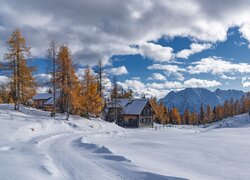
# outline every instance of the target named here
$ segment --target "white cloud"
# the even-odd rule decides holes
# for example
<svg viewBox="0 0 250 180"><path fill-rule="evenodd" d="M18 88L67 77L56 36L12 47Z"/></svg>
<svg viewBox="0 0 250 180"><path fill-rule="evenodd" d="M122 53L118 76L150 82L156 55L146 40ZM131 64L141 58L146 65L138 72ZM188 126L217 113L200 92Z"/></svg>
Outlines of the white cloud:
<svg viewBox="0 0 250 180"><path fill-rule="evenodd" d="M121 75L125 75L129 73L128 72L125 66L120 66L122 67L112 68L110 69L110 73L117 76Z"/></svg>
<svg viewBox="0 0 250 180"><path fill-rule="evenodd" d="M200 87L203 88L216 87L221 86L221 83L217 81L213 80L205 80L193 78L191 79L190 79L184 82L184 87L191 87L196 88Z"/></svg>
<svg viewBox="0 0 250 180"><path fill-rule="evenodd" d="M122 86L125 89L132 89L134 92L136 97L139 97L144 94L148 97L155 96L158 98L162 98L164 96L169 92L173 90L179 90L190 87L195 88L199 87L202 88L208 88L221 86L221 83L217 81L213 80L208 80L192 78L183 82L175 81L167 81L159 83L154 82L145 84L142 82L138 80L127 80L123 82L118 82L118 84Z"/></svg>
<svg viewBox="0 0 250 180"><path fill-rule="evenodd" d="M149 86L159 89L182 89L190 87L195 88L199 87L202 88L207 88L221 86L221 83L217 81L213 80L208 80L192 78L183 82L173 81L167 81L163 83L158 83L146 84Z"/></svg>
<svg viewBox="0 0 250 180"><path fill-rule="evenodd" d="M149 66L148 65L147 69L152 70L160 70L164 71L164 73L168 76L173 76L178 80L183 81L184 79L184 75L183 77L182 73L187 71L185 70L187 69L181 68L177 65L163 64L154 64Z"/></svg>
<svg viewBox="0 0 250 180"><path fill-rule="evenodd" d="M147 57L152 59L157 62L166 62L171 60L173 56L172 52L173 50L172 48L168 47L164 47L160 45L152 43L146 43L139 46L139 48L140 54Z"/></svg>
<svg viewBox="0 0 250 180"><path fill-rule="evenodd" d="M220 58L216 57L207 57L209 58L204 58L199 61L192 63L195 66L190 66L187 68L189 73L191 74L210 73L216 75L222 75L222 79L223 78L223 74L228 73L228 74L241 73L250 73L250 64L246 63L235 63L228 61L226 61Z"/></svg>
<svg viewBox="0 0 250 180"><path fill-rule="evenodd" d="M152 86L145 85L144 83L139 80L127 80L123 82L119 82L117 83L125 89L132 89L134 93L134 96L138 98L142 96L142 95L146 95L147 98L155 96L158 97L162 97L166 95L169 91L166 89L162 89L156 88Z"/></svg>
<svg viewBox="0 0 250 180"><path fill-rule="evenodd" d="M135 80L141 80L141 78L139 77L133 77L130 79Z"/></svg>
<svg viewBox="0 0 250 180"><path fill-rule="evenodd" d="M166 79L166 77L159 73L154 73L151 75L152 76L147 79L150 80L154 80L165 81Z"/></svg>
<svg viewBox="0 0 250 180"><path fill-rule="evenodd" d="M46 84L50 82L52 76L49 74L41 73L43 74L36 74L34 77L36 78L36 82L39 84Z"/></svg>
<svg viewBox="0 0 250 180"><path fill-rule="evenodd" d="M250 22L248 23L242 24L240 27L240 32L241 32L243 37L249 41L250 41Z"/></svg>
<svg viewBox="0 0 250 180"><path fill-rule="evenodd" d="M188 59L189 56L196 53L202 52L204 50L211 48L211 44L205 43L206 44L201 44L193 43L190 45L190 49L186 49L179 51L176 55L176 57L181 58Z"/></svg>
<svg viewBox="0 0 250 180"><path fill-rule="evenodd" d="M226 80L235 80L237 78L232 76L227 76L224 74L223 74L219 77Z"/></svg>
<svg viewBox="0 0 250 180"><path fill-rule="evenodd" d="M86 70L86 68L79 68L76 72L76 74L80 80L82 80ZM90 68L90 72L92 75L96 75L96 73L92 70L94 69ZM104 71L104 73L105 73L105 72Z"/></svg>
<svg viewBox="0 0 250 180"><path fill-rule="evenodd" d="M250 87L250 77L244 76L246 77L242 77L242 86L245 87Z"/></svg>

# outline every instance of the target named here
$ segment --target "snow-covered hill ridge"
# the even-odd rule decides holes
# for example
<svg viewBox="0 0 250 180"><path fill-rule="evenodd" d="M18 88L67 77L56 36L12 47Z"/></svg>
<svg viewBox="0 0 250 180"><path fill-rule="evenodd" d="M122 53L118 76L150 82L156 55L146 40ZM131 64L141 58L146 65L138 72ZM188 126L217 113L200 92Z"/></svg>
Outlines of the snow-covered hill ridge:
<svg viewBox="0 0 250 180"><path fill-rule="evenodd" d="M0 105L0 129L1 133L0 140L0 179L58 179L62 180L67 179L145 179L149 180L154 179L250 179L249 165L250 161L249 153L250 143L248 140L250 136L250 117L246 114L237 116L206 126L181 126L157 129L152 128L138 129L124 129L114 124L97 119L88 120L77 116L71 117L69 122L64 120L64 115L59 115L54 119L49 117L49 113L33 109L23 108L18 112L11 109L12 105Z"/></svg>
<svg viewBox="0 0 250 180"><path fill-rule="evenodd" d="M211 129L220 128L250 128L250 118L249 114L241 114L243 115L239 115L232 117L224 119L218 122L213 123L209 125L204 125L203 127Z"/></svg>

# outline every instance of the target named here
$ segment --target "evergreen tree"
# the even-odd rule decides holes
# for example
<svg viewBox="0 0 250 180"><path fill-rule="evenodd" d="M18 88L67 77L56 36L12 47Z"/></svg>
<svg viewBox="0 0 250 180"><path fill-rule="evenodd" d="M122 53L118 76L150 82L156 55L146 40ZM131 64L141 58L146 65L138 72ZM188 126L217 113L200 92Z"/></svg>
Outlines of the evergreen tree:
<svg viewBox="0 0 250 180"><path fill-rule="evenodd" d="M119 87L117 83L117 79L115 75L113 78L113 84L111 85L113 85L110 96L111 100L115 100L119 98L118 95L119 91L118 93L119 89Z"/></svg>
<svg viewBox="0 0 250 180"><path fill-rule="evenodd" d="M217 114L215 113L217 113L216 106L214 106L213 111L213 122L215 122L217 118Z"/></svg>
<svg viewBox="0 0 250 180"><path fill-rule="evenodd" d="M25 104L35 95L36 91L36 87L35 80L32 75L34 68L30 67L27 66L27 59L30 55L30 48L26 46L26 42L19 29L16 29L12 34L7 42L8 48L9 46L9 52L5 54L5 59L9 61L8 62L4 67L3 69L9 71L10 73L10 88L12 96L13 101L14 99L15 107L14 105L15 110L19 110L19 107L20 103Z"/></svg>
<svg viewBox="0 0 250 180"><path fill-rule="evenodd" d="M232 97L229 102L229 110L230 108L229 115L231 117L235 115L234 99Z"/></svg>
<svg viewBox="0 0 250 180"><path fill-rule="evenodd" d="M82 91L83 99L81 104L82 110L82 114L88 117L92 115L93 116L99 116L102 110L104 105L104 101L98 89L99 87L99 83L95 76L91 74L90 67L86 68L85 73L83 79L82 88L83 86Z"/></svg>
<svg viewBox="0 0 250 180"><path fill-rule="evenodd" d="M158 112L159 106L157 102L157 101L156 97L151 97L150 101L151 105L155 112L154 119L156 123L160 123L159 114Z"/></svg>
<svg viewBox="0 0 250 180"><path fill-rule="evenodd" d="M218 120L222 120L224 117L223 107L220 105L219 104L216 108L216 118L217 122Z"/></svg>
<svg viewBox="0 0 250 180"><path fill-rule="evenodd" d="M169 116L168 111L166 107L163 103L164 102L160 102L159 106L157 103L157 112L156 116L157 115L156 117L161 124L168 124L169 122Z"/></svg>
<svg viewBox="0 0 250 180"><path fill-rule="evenodd" d="M164 115L162 123L165 124L169 124L170 122L170 117L168 109L164 104Z"/></svg>
<svg viewBox="0 0 250 180"><path fill-rule="evenodd" d="M53 96L53 106L51 114L51 116L55 116L56 108L56 64L57 50L57 46L54 40L53 39L50 43L49 47L47 51L47 55L50 60L51 60L52 64L52 69L50 73L51 75L51 80L53 91L52 90Z"/></svg>
<svg viewBox="0 0 250 180"><path fill-rule="evenodd" d="M186 108L184 113L183 118L182 124L189 124L190 113L188 108Z"/></svg>
<svg viewBox="0 0 250 180"><path fill-rule="evenodd" d="M103 91L105 87L104 86L104 81L103 83L104 75L104 68L102 60L101 59L98 63L97 67L97 71L96 71L98 78L98 90L101 96L103 97Z"/></svg>
<svg viewBox="0 0 250 180"><path fill-rule="evenodd" d="M112 88L110 96L111 100L118 99L132 99L133 97L133 93L132 89L126 90L125 90L120 86L117 84L117 80L115 75L113 78L113 88Z"/></svg>
<svg viewBox="0 0 250 180"><path fill-rule="evenodd" d="M209 123L213 122L213 113L209 104L208 106L207 104L206 113L205 120L206 118L205 123Z"/></svg>
<svg viewBox="0 0 250 180"><path fill-rule="evenodd" d="M226 100L223 105L223 118L226 118L230 116L230 111L229 102L230 101Z"/></svg>
<svg viewBox="0 0 250 180"><path fill-rule="evenodd" d="M236 100L234 103L234 109L235 115L240 114L241 110L241 106L239 100Z"/></svg>
<svg viewBox="0 0 250 180"><path fill-rule="evenodd" d="M59 48L59 52L57 56L56 63L57 68L56 70L55 79L56 85L59 90L60 94L60 100L59 98L60 107L61 111L68 113L66 118L68 121L69 117L70 112L71 113L75 113L79 111L80 105L80 100L82 100L78 97L80 93L80 83L76 74L75 71L72 61L71 55L68 47L64 45Z"/></svg>
<svg viewBox="0 0 250 180"><path fill-rule="evenodd" d="M205 116L204 111L203 104L201 104L200 109L200 116L198 124L199 123L200 124L204 124L204 120Z"/></svg>
<svg viewBox="0 0 250 180"><path fill-rule="evenodd" d="M179 124L177 125L181 124L181 117L179 112L177 108L175 107L174 106L171 112L171 116L170 114L172 120L174 123L175 124Z"/></svg>
<svg viewBox="0 0 250 180"><path fill-rule="evenodd" d="M194 125L197 124L197 114L194 112L193 111L190 115L189 119L189 123L190 125Z"/></svg>

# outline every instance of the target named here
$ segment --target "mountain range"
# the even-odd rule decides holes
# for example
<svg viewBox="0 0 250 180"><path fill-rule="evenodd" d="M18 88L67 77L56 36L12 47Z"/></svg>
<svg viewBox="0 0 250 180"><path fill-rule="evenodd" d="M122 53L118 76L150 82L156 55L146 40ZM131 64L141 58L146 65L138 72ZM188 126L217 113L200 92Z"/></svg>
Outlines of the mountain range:
<svg viewBox="0 0 250 180"><path fill-rule="evenodd" d="M239 99L246 94L242 91L229 89L231 90L226 90L216 89L215 91L211 91L207 89L201 88L187 88L178 92L172 91L169 93L163 98L159 100L159 102L163 102L168 108L172 108L174 107L178 108L181 113L183 113L187 107L191 112L195 111L199 111L201 104L203 104L205 108L209 104L212 108L217 105L222 104L227 100L229 100L232 98L235 100Z"/></svg>

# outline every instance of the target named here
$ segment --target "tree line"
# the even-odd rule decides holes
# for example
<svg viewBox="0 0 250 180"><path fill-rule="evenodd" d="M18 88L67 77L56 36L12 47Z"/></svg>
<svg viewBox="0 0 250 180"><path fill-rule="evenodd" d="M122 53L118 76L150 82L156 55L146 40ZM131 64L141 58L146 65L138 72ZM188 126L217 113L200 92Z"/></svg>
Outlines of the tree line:
<svg viewBox="0 0 250 180"><path fill-rule="evenodd" d="M190 112L190 111L187 107L182 115L176 107L169 109L162 103L164 102L157 103L157 99L155 97L150 100L153 107L156 113L155 117L155 121L158 123L165 124L175 124L179 125L181 124L192 125L196 125L207 124L219 121L225 118L226 118L245 113L249 113L250 107L250 94L249 92L239 100L235 100L232 98L229 100L227 100L221 105L214 106L213 108L209 105L208 104L205 108L203 104L201 104L199 111Z"/></svg>

